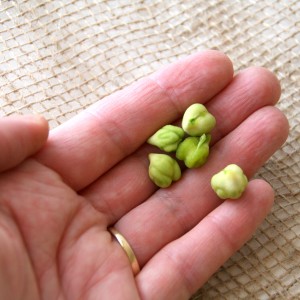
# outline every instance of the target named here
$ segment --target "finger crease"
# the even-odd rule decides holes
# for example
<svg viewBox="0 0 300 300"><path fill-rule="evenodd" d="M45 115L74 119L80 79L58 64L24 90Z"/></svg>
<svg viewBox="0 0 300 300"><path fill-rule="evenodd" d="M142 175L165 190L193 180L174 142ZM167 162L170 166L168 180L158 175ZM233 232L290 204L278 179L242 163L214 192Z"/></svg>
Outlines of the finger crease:
<svg viewBox="0 0 300 300"><path fill-rule="evenodd" d="M124 132L120 127L118 123L112 119L109 119L109 124L107 123L106 122L105 126L101 126L101 128L106 136L107 136L107 140L111 141L115 148L121 153L122 157L128 155L129 153L126 149L130 149L124 145L132 144L128 135L126 135L126 131ZM93 112L91 111L86 111L87 113L96 119L99 124L101 124L103 120L99 118L99 116ZM120 138L120 137L119 132L123 133L122 134L122 138ZM113 132L114 134L111 133Z"/></svg>
<svg viewBox="0 0 300 300"><path fill-rule="evenodd" d="M175 109L177 114L179 115L182 113L182 109L180 105L179 97L176 91L177 90L172 87L165 87L159 80L154 78L151 76L149 76L148 79L156 85L170 100L172 104Z"/></svg>

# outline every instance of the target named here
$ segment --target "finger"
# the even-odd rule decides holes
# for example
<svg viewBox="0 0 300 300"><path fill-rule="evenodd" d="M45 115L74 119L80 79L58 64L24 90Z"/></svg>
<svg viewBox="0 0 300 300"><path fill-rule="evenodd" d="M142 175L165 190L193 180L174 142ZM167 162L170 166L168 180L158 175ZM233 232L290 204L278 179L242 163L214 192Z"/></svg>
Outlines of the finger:
<svg viewBox="0 0 300 300"><path fill-rule="evenodd" d="M119 161L140 147L151 134L166 122L170 123L177 119L192 102L205 102L215 95L231 81L233 72L231 63L226 56L216 51L206 51L189 57L171 65L160 71L107 98L100 101L73 119L52 132L47 145L37 158L43 163L57 171L71 186L77 190L81 189L92 182Z"/></svg>
<svg viewBox="0 0 300 300"><path fill-rule="evenodd" d="M142 299L187 299L209 279L217 269L245 243L251 236L270 210L273 202L274 195L270 186L262 180L255 180L250 183L242 198L238 200L226 201L214 210L206 217L194 228L182 237L166 246L150 260L138 276L137 282L140 294Z"/></svg>
<svg viewBox="0 0 300 300"><path fill-rule="evenodd" d="M149 165L148 154L150 150L157 151L156 148L145 146L105 174L91 186L88 187L83 193L97 209L107 215L109 219L109 223L114 223L126 213L149 197L157 188L150 180L148 174L148 167ZM231 83L221 92L206 104L207 108L217 118L217 124L212 133L213 138L212 145L236 127L251 114L262 107L275 104L278 100L280 95L280 86L278 81L274 75L266 69L260 68L249 68L237 74ZM100 200L99 194L102 195Z"/></svg>
<svg viewBox="0 0 300 300"><path fill-rule="evenodd" d="M208 109L212 112L216 119L217 125L212 132L212 144L226 135L235 128L248 117L257 110L265 106L275 105L278 101L280 97L281 91L280 83L274 74L268 70L260 67L254 67L243 70L238 74L236 75L232 83L212 100L208 105Z"/></svg>
<svg viewBox="0 0 300 300"><path fill-rule="evenodd" d="M48 134L48 124L43 117L34 115L28 116L15 116L5 117L0 119L0 171L4 171L17 165L25 159L38 151L45 144Z"/></svg>
<svg viewBox="0 0 300 300"><path fill-rule="evenodd" d="M156 252L169 242L179 237L194 226L221 202L211 189L210 182L212 175L231 163L237 163L244 171L249 179L279 147L285 141L288 131L287 121L283 114L275 107L265 107L253 114L238 127L212 147L208 162L200 169L187 170L179 181L167 189L161 189L145 202L138 206L120 219L115 226L130 242L141 265L145 264Z"/></svg>

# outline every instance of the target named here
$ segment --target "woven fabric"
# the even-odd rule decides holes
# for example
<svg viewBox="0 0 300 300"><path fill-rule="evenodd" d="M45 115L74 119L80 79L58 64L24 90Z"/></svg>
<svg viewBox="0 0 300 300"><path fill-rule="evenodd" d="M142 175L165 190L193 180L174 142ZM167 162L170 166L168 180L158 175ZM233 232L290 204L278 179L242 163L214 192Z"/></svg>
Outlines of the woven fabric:
<svg viewBox="0 0 300 300"><path fill-rule="evenodd" d="M282 96L278 107L286 113L290 123L290 134L287 142L260 170L257 176L265 179L275 188L276 200L271 213L249 242L222 267L193 298L198 299L300 299L300 178L300 156L299 152L300 132L300 2L296 0L264 0L260 1L216 0L121 1L71 0L60 1L44 0L0 1L0 116L18 113L40 113L48 119L52 129L64 122L92 103L179 58L203 49L217 49L226 53L233 60L236 71L252 65L264 66L276 73L282 84Z"/></svg>

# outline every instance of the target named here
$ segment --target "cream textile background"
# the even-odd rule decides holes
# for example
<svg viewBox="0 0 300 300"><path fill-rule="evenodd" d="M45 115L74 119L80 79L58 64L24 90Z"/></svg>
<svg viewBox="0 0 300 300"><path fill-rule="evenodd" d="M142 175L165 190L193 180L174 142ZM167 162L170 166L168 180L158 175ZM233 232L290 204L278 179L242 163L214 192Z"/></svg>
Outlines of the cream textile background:
<svg viewBox="0 0 300 300"><path fill-rule="evenodd" d="M278 107L284 111L289 119L291 131L287 142L267 163L257 174L272 184L276 192L276 202L271 213L252 239L222 267L196 295L194 299L300 299L300 156L299 152L300 132L300 2L296 0L267 0L257 1L217 0L119 1L73 0L59 1L35 0L7 1L0 1L0 117L17 113L41 113L48 119L52 128L64 122L92 103L179 58L204 49L217 49L223 51L233 60L236 72L251 65L264 66L276 73L282 84L282 97Z"/></svg>

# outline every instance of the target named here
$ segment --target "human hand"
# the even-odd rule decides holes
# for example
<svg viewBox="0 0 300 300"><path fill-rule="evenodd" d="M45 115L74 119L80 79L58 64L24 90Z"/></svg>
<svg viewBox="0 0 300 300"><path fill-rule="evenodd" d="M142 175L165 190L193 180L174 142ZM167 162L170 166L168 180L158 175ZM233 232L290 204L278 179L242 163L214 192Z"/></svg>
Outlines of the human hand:
<svg viewBox="0 0 300 300"><path fill-rule="evenodd" d="M217 198L209 185L212 175L228 164L235 163L242 167L249 179L285 141L288 133L287 120L279 110L273 107L280 95L280 88L277 80L270 72L260 68L251 68L243 71L234 77L231 62L222 54L215 51L207 51L186 58L102 100L51 132L47 141L48 128L45 120L38 118L11 117L0 119L0 299L187 299L237 250L248 240L269 211L274 197L272 188L263 180L251 180L241 199L224 202ZM187 107L195 102L203 103L216 118L217 124L212 133L212 145L208 161L202 168L185 171L181 179L169 188L158 190L148 177L148 154L152 146L144 144L147 138L164 125L177 121ZM107 229L112 225L124 235L135 253L142 270L134 277L127 256Z"/></svg>

